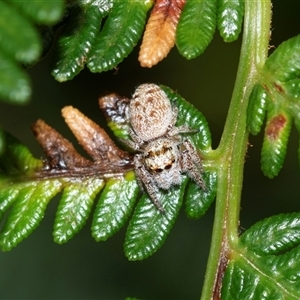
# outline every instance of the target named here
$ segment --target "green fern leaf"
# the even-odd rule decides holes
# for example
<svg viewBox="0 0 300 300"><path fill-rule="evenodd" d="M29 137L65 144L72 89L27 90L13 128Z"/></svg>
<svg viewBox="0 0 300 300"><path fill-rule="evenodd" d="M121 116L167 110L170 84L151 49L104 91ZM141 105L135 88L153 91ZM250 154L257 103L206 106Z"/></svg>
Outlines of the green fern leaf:
<svg viewBox="0 0 300 300"><path fill-rule="evenodd" d="M15 200L18 194L24 187L23 185L19 184L20 185L15 185L14 184L13 189L11 185L9 185L6 187L1 187L0 192L0 218L2 218L7 210L12 204ZM5 177L1 176L0 179L3 186L3 182L5 179Z"/></svg>
<svg viewBox="0 0 300 300"><path fill-rule="evenodd" d="M265 117L267 105L266 104L270 102L271 99L268 99L268 95L264 88L260 85L256 84L253 89L250 96L247 111L247 125L248 129L251 134L255 135L259 133Z"/></svg>
<svg viewBox="0 0 300 300"><path fill-rule="evenodd" d="M298 299L296 298L289 298L283 297L280 292L276 290L276 283L271 281L271 277L267 275L259 277L249 272L243 262L239 262L229 263L226 270L223 281L223 287L221 292L222 296L222 299L229 300L247 299L251 300L268 299Z"/></svg>
<svg viewBox="0 0 300 300"><path fill-rule="evenodd" d="M300 295L300 279L299 275L300 261L300 229L299 225L300 213L293 213L291 214L284 214L268 218L255 224L240 237L240 245L232 252L228 266L226 270L221 291L222 299L299 299Z"/></svg>
<svg viewBox="0 0 300 300"><path fill-rule="evenodd" d="M241 236L240 240L242 244L247 247L247 249L259 255L275 255L289 250L299 245L300 243L300 213L292 213L290 214L282 214L271 217L258 222L250 228Z"/></svg>
<svg viewBox="0 0 300 300"><path fill-rule="evenodd" d="M43 164L41 160L35 159L27 148L7 133L3 133L3 141L4 149L0 158L0 193L0 217L3 217L4 213L11 207L11 209L0 234L0 246L3 251L9 251L25 238L38 226L44 215L44 212L48 203L61 189L61 182L53 180L33 180L32 177L36 171L40 170Z"/></svg>
<svg viewBox="0 0 300 300"><path fill-rule="evenodd" d="M102 18L108 13L112 6L112 0L105 0L101 1L92 1L88 3L82 2L72 8L67 25L59 39L56 49L56 63L52 73L56 80L63 82L71 79L83 69L90 51L94 44L97 34L98 34Z"/></svg>
<svg viewBox="0 0 300 300"><path fill-rule="evenodd" d="M41 44L40 39L37 32L34 27L32 23L25 18L15 9L2 0L0 3L0 40L1 41L0 47L2 51L8 54L17 61L25 63L31 63L38 58L41 52ZM10 30L7 30L7 20L9 20L10 26L9 25Z"/></svg>
<svg viewBox="0 0 300 300"><path fill-rule="evenodd" d="M267 60L262 70L262 74L260 82L270 97L274 104L269 108L273 109L275 107L278 111L281 107L297 120L299 117L299 108L298 108L300 92L300 61L299 57L300 49L300 34L282 43L270 56Z"/></svg>
<svg viewBox="0 0 300 300"><path fill-rule="evenodd" d="M64 188L63 194L60 200L55 219L54 226L53 234L55 242L61 244L66 242L74 236L85 224L90 214L92 208L93 202L96 196L104 185L104 180L96 177L82 179L78 182L72 182Z"/></svg>
<svg viewBox="0 0 300 300"><path fill-rule="evenodd" d="M141 1L136 0L132 1L114 1L113 8L106 21L101 31L97 37L93 48L88 59L88 68L93 72L100 72L112 69L118 65L132 50L137 43L142 33L145 23L147 11L149 10L152 4L152 1Z"/></svg>
<svg viewBox="0 0 300 300"><path fill-rule="evenodd" d="M299 56L300 46L300 34L282 43L270 56L267 60L263 69L264 75L269 76L276 80L276 82L281 82L287 84L291 87L293 86L295 82L289 82L294 79L297 79L300 71L300 60ZM295 95L292 93L291 91L291 95Z"/></svg>
<svg viewBox="0 0 300 300"><path fill-rule="evenodd" d="M0 126L0 158L3 154L5 149L5 133Z"/></svg>
<svg viewBox="0 0 300 300"><path fill-rule="evenodd" d="M182 56L188 59L192 59L202 54L211 41L216 27L217 0L205 0L201 1L197 0L188 0L184 8L180 17L176 33L176 44L178 49Z"/></svg>
<svg viewBox="0 0 300 300"><path fill-rule="evenodd" d="M36 182L23 186L12 201L13 201L10 212L0 234L0 246L3 251L9 251L25 238L38 226L42 219L48 203L61 189L61 183L56 180L46 180L44 181Z"/></svg>
<svg viewBox="0 0 300 300"><path fill-rule="evenodd" d="M300 132L300 120L295 120L295 126L298 132ZM299 145L297 152L298 156L298 162L300 166L300 147ZM299 140L299 144L300 146L300 141Z"/></svg>
<svg viewBox="0 0 300 300"><path fill-rule="evenodd" d="M264 173L267 177L272 178L276 176L279 172L283 165L286 154L287 148L287 144L292 124L292 119L289 114L282 110L280 112L268 111L268 120L266 125L263 144L261 154L261 166Z"/></svg>
<svg viewBox="0 0 300 300"><path fill-rule="evenodd" d="M130 216L133 210L139 190L137 183L134 179L133 172L129 172L123 180L113 179L107 182L105 189L101 195L93 216L92 231L92 235L96 241L105 241L119 230L123 226Z"/></svg>
<svg viewBox="0 0 300 300"><path fill-rule="evenodd" d="M3 149L2 154L0 157L0 170L4 171L8 175L32 175L32 173L41 168L43 164L41 160L34 158L29 149L8 133L2 132ZM1 181L0 188L2 185L3 181Z"/></svg>
<svg viewBox="0 0 300 300"><path fill-rule="evenodd" d="M179 212L179 210L182 204L184 191L187 183L187 179L185 179L180 186L176 186L165 192L161 192L160 201L167 214L163 214L154 208L152 201L145 195L141 198L137 205L126 232L124 247L125 254L129 260L142 260L147 258L153 254L162 246L174 224Z"/></svg>
<svg viewBox="0 0 300 300"><path fill-rule="evenodd" d="M50 25L54 23L61 18L64 10L64 1L30 1L10 0L6 0L11 4L19 9L34 21L38 23L45 24L50 24Z"/></svg>
<svg viewBox="0 0 300 300"><path fill-rule="evenodd" d="M22 70L18 63L30 65L36 62L42 53L43 47L39 32L34 23L50 25L59 20L63 13L64 9L64 0L50 1L21 1L11 0L9 1L0 1L0 98L13 103L22 103L27 102L31 94L31 89L29 80L27 76Z"/></svg>
<svg viewBox="0 0 300 300"><path fill-rule="evenodd" d="M201 189L197 186L195 182L191 181L189 183L185 193L185 211L188 217L192 219L198 219L204 215L214 200L216 195L217 183L217 176L216 172L211 172L207 171L203 175L203 179L205 183L207 190L205 191Z"/></svg>
<svg viewBox="0 0 300 300"><path fill-rule="evenodd" d="M0 48L0 98L10 102L19 103L23 103L28 100L31 94L30 82L29 78L25 72L21 69L13 59L6 54L5 55Z"/></svg>
<svg viewBox="0 0 300 300"><path fill-rule="evenodd" d="M244 10L244 0L218 0L218 7L217 22L219 31L221 36L225 42L232 42L236 40L240 34L243 20Z"/></svg>

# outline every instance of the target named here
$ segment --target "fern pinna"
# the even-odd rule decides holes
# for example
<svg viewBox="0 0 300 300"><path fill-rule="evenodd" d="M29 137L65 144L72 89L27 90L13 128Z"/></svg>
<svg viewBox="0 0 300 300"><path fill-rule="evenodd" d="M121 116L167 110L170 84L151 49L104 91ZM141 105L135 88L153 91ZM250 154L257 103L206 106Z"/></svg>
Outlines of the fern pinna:
<svg viewBox="0 0 300 300"><path fill-rule="evenodd" d="M2 214L12 205L11 211L1 234L2 238L2 250L9 250L16 245L36 228L43 216L48 203L57 193L62 192L60 203L56 215L53 234L55 242L62 243L66 242L71 238L82 228L90 214L95 199L99 193L103 189L93 215L92 234L97 241L105 240L116 232L131 218L125 243L126 255L131 259L142 259L152 254L161 246L172 226L182 204L184 190L187 183L186 178L181 186L172 188L168 193L162 192L162 200L170 207L165 218L161 218L160 214L152 207L152 203L145 194L140 201L132 217L131 215L137 200L139 189L134 176L132 155L117 147L105 131L75 108L69 106L62 109L62 116L80 144L93 160L86 159L78 153L70 142L43 121L39 120L33 125L32 130L46 155L46 159L40 160L33 158L29 150L5 133L5 149L1 158L1 165L6 174L0 193L3 200ZM210 135L207 123L203 115L179 96L167 87L163 87L172 102L176 103L179 109L178 124L185 124L188 115L190 125L199 129L199 133L191 137L194 143L202 149L203 153L208 152L210 148ZM129 100L114 94L100 98L100 106L104 112L110 127L119 136L125 137L128 132L129 125L122 107L127 105ZM203 203L194 204L195 200L187 200L187 213L196 218L205 212L214 198L216 177L214 172L208 172L205 176L209 189L198 193L203 196ZM138 235L145 235L143 228L137 229L141 220L153 228L152 233L148 232L147 242ZM195 184L191 182L189 189L195 189ZM137 245L137 240L142 241L142 245ZM24 198L24 193L30 195ZM26 205L29 210L23 210ZM12 177L15 184L11 184ZM36 205L31 206L34 201ZM157 234L158 230L162 233Z"/></svg>

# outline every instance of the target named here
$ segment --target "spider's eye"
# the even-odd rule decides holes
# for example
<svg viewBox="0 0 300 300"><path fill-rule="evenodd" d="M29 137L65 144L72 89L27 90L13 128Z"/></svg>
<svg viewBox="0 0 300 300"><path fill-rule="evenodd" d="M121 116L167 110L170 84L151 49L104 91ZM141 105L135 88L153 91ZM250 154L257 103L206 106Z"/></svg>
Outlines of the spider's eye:
<svg viewBox="0 0 300 300"><path fill-rule="evenodd" d="M161 168L157 168L155 171L159 173L163 171L163 169Z"/></svg>
<svg viewBox="0 0 300 300"><path fill-rule="evenodd" d="M147 159L151 158L155 156L155 153L152 151L148 151L145 156L146 160Z"/></svg>
<svg viewBox="0 0 300 300"><path fill-rule="evenodd" d="M168 164L170 165L166 165L164 169L169 170L167 169L171 169L172 165L173 164Z"/></svg>

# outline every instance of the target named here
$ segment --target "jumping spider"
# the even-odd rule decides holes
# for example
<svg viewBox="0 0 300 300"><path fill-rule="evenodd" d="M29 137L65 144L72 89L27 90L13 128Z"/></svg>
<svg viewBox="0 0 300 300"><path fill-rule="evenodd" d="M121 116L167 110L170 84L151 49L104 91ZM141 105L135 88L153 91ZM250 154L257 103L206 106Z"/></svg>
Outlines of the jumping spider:
<svg viewBox="0 0 300 300"><path fill-rule="evenodd" d="M129 133L132 140L123 140L130 148L139 152L134 155L134 166L137 179L141 189L145 188L151 199L159 211L164 214L165 212L158 198L158 192L159 188L167 190L173 185L179 185L182 180L182 173L185 173L197 183L202 189L206 190L201 174L203 172L201 160L194 147L188 139L182 139L181 133L190 133L198 131L185 126L174 126L177 120L178 108L172 106L165 92L158 86L154 84L141 84L135 91L129 105L129 119L131 126Z"/></svg>

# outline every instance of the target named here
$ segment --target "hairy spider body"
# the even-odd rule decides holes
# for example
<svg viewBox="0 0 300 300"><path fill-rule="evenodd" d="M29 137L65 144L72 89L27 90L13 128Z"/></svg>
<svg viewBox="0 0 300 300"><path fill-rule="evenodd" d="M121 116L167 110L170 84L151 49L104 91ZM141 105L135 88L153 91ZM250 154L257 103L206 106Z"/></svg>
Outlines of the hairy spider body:
<svg viewBox="0 0 300 300"><path fill-rule="evenodd" d="M167 132L168 128L173 122L173 112L171 104L169 100L163 90L156 85L152 84L144 84L139 86L136 90L130 102L129 107L129 114L130 122L131 126L138 138L144 142L163 136Z"/></svg>
<svg viewBox="0 0 300 300"><path fill-rule="evenodd" d="M178 147L178 141L173 140L165 138L158 138L146 146L143 153L143 158L145 165L146 169L150 172L154 180L159 187L163 189L168 189L174 184L181 184L180 161L180 155ZM172 172L169 171L172 170Z"/></svg>
<svg viewBox="0 0 300 300"><path fill-rule="evenodd" d="M166 213L158 198L159 193L159 188L167 190L173 185L179 185L182 181L182 174L185 173L197 183L201 188L206 189L201 174L203 171L200 157L190 141L181 137L180 133L191 133L197 131L186 126L175 127L177 119L177 108L172 108L170 101L164 91L158 86L154 84L142 84L136 90L129 105L129 117L131 126L130 135L131 139L124 142L130 147L138 152L134 157L134 162L135 170L138 182L142 189L146 189L151 199L160 212Z"/></svg>

